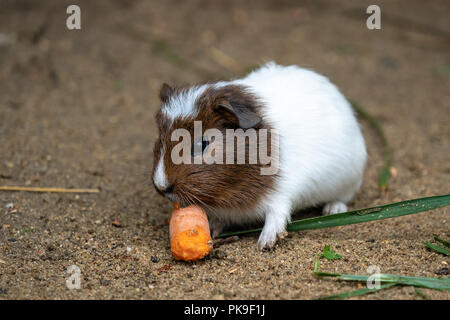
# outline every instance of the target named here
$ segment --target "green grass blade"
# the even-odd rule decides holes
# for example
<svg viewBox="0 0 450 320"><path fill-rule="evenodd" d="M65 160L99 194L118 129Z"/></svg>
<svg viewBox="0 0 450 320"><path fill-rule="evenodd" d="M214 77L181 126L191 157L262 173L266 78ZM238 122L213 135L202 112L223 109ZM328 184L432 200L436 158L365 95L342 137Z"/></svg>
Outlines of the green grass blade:
<svg viewBox="0 0 450 320"><path fill-rule="evenodd" d="M316 259L314 263L314 274L317 274L315 273L320 272L318 271L319 265L319 259Z"/></svg>
<svg viewBox="0 0 450 320"><path fill-rule="evenodd" d="M294 231L315 229L347 225L385 219L397 217L421 212L443 207L450 205L450 193L449 195L437 196L411 200L364 209L326 216L312 218L295 221L287 226L287 231Z"/></svg>
<svg viewBox="0 0 450 320"><path fill-rule="evenodd" d="M434 289L439 290L450 290L450 278L442 278L444 279L436 278L416 277L399 275L389 274L379 274L381 283L394 283L419 287ZM349 275L343 274L337 278L344 280L357 281L367 281L370 276Z"/></svg>
<svg viewBox="0 0 450 320"><path fill-rule="evenodd" d="M442 278L444 279L436 278L416 277L399 275L389 274L379 274L380 283L391 283L404 285L408 285L416 287L420 287L439 290L445 290L450 291L450 278ZM363 275L340 274L321 272L319 271L314 273L318 276L322 276L335 277L341 280L352 281L366 282L371 276Z"/></svg>
<svg viewBox="0 0 450 320"><path fill-rule="evenodd" d="M430 297L429 297L419 289L415 287L414 288L415 293L422 297L423 299L430 300Z"/></svg>
<svg viewBox="0 0 450 320"><path fill-rule="evenodd" d="M441 239L436 236L434 236L435 241L436 241L441 243L448 248L450 248L450 243Z"/></svg>
<svg viewBox="0 0 450 320"><path fill-rule="evenodd" d="M444 207L450 205L450 194L445 195L428 197L410 200L369 208L352 211L333 215L316 217L294 221L287 225L286 231L293 231L308 230L340 226L398 217ZM218 238L253 233L261 231L261 228L247 230L226 232L219 235Z"/></svg>
<svg viewBox="0 0 450 320"><path fill-rule="evenodd" d="M379 178L379 187L382 192L386 190L390 176L391 159L392 157L391 149L383 129L381 123L377 119L372 116L364 109L360 105L350 99L349 101L355 111L359 116L367 121L374 129L377 133L383 145L384 149L384 164L381 170Z"/></svg>
<svg viewBox="0 0 450 320"><path fill-rule="evenodd" d="M445 255L450 256L450 250L449 250L444 247L439 246L428 242L424 241L424 244L432 250L434 251Z"/></svg>
<svg viewBox="0 0 450 320"><path fill-rule="evenodd" d="M440 290L450 291L450 278L436 278L416 277L399 275L389 274L378 274L378 278L380 282L380 287L371 289L367 288L363 288L352 291L342 293L324 297L320 297L319 299L342 299L371 293L379 290L397 285L402 285L413 286L417 294L420 294L426 297L417 287ZM366 282L366 284L370 277L370 281L375 280L372 275L355 275L323 272L319 271L319 259L316 259L314 265L314 275L321 277L334 277L342 280L351 281Z"/></svg>
<svg viewBox="0 0 450 320"><path fill-rule="evenodd" d="M218 235L216 238L224 238L237 235L244 235L253 233L257 233L262 231L262 228L257 228L253 229L244 230L236 231L232 231L224 232Z"/></svg>
<svg viewBox="0 0 450 320"><path fill-rule="evenodd" d="M375 288L371 289L367 288L363 288L351 291L345 292L342 293L318 298L320 300L327 300L342 299L346 299L352 297L360 296L368 294L387 288L397 285L397 283L388 283L386 284L380 285L380 288Z"/></svg>

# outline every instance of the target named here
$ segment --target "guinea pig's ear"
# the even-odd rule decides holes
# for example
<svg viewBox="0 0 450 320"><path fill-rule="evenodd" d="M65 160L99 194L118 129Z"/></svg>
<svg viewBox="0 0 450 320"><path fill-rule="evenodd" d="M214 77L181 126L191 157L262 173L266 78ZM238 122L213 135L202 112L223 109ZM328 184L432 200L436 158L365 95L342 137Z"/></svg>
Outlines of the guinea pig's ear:
<svg viewBox="0 0 450 320"><path fill-rule="evenodd" d="M163 83L162 87L161 87L159 95L162 102L164 103L168 101L170 97L174 92L174 88L167 84L168 83Z"/></svg>
<svg viewBox="0 0 450 320"><path fill-rule="evenodd" d="M231 113L238 121L240 128L246 129L254 127L262 121L261 117L254 112L248 107L243 105L236 104L234 105L227 100L222 99L217 102L217 109L224 112Z"/></svg>

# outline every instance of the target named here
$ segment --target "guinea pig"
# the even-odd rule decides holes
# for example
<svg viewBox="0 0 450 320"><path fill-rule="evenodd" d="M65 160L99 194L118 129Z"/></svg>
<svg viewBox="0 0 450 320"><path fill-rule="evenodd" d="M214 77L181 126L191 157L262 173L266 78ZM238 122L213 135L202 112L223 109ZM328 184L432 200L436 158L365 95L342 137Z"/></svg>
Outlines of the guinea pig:
<svg viewBox="0 0 450 320"><path fill-rule="evenodd" d="M162 104L155 118L160 132L154 147L153 183L159 193L183 205L195 204L203 208L208 216L213 237L219 234L225 227L264 221L264 226L257 242L258 249L269 249L274 246L278 237L282 237L294 211L315 206L323 206L322 214L333 214L347 211L347 205L361 186L367 157L365 142L351 105L340 92L327 78L312 71L295 66L282 66L270 62L240 79L175 88L163 83L160 93ZM236 155L236 148L228 150L228 143L236 138L227 134L238 131L246 133L251 132L258 136L257 149L265 145L272 163L263 162L263 157L257 152L256 161L227 161L229 155ZM248 134L241 143L245 146L244 160L250 160L250 141ZM224 160L211 162L211 158ZM200 122L201 132L197 130Z"/></svg>

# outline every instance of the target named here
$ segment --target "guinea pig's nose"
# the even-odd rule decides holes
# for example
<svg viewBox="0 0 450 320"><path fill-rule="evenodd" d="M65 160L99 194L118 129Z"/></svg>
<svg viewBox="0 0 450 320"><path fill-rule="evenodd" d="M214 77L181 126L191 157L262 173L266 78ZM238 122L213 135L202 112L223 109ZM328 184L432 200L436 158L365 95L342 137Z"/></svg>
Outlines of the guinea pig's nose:
<svg viewBox="0 0 450 320"><path fill-rule="evenodd" d="M162 191L163 193L168 194L172 194L174 190L174 186L173 184L169 186L163 190Z"/></svg>
<svg viewBox="0 0 450 320"><path fill-rule="evenodd" d="M170 200L175 202L176 201L176 197L173 192L174 190L174 185L170 185L170 186L166 188L163 192L165 196L166 197Z"/></svg>

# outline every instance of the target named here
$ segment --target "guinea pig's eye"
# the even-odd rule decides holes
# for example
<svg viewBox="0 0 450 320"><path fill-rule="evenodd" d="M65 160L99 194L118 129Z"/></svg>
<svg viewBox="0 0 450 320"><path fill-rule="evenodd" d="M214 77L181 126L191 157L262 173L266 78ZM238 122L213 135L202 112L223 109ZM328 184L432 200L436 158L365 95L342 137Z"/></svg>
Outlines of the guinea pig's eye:
<svg viewBox="0 0 450 320"><path fill-rule="evenodd" d="M204 153L207 148L209 144L209 141L207 137L202 137L201 141L200 139L194 142L192 146L191 153L194 156L196 156Z"/></svg>

